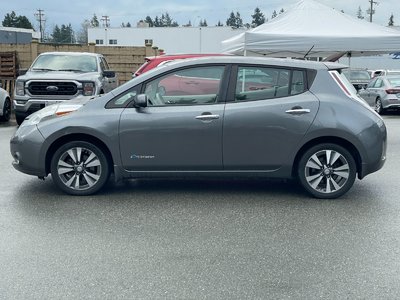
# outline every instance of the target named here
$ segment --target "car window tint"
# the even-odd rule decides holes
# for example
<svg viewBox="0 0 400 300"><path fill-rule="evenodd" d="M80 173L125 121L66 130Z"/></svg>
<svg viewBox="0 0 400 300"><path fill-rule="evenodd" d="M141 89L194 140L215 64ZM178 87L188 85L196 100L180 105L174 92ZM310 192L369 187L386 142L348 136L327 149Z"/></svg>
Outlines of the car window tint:
<svg viewBox="0 0 400 300"><path fill-rule="evenodd" d="M149 100L148 106L181 105L192 105L213 103L217 101L221 81L224 71L225 66L211 66L209 67L195 67L176 71L168 74L146 83L144 88L144 92L147 96Z"/></svg>
<svg viewBox="0 0 400 300"><path fill-rule="evenodd" d="M254 67L239 67L237 77L235 99L237 101L244 101L261 100L288 96L298 94L304 92L305 88L305 81L304 72L299 70L292 70L276 68Z"/></svg>

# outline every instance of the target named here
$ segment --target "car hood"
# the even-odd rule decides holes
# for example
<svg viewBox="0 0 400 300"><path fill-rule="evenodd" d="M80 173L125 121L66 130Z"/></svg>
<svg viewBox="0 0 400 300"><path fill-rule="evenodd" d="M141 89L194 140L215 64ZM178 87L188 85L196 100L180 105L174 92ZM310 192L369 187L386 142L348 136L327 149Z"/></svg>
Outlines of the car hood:
<svg viewBox="0 0 400 300"><path fill-rule="evenodd" d="M50 71L29 71L24 75L17 79L26 81L31 80L74 80L81 81L96 80L101 76L96 72L89 72L91 73L84 72Z"/></svg>

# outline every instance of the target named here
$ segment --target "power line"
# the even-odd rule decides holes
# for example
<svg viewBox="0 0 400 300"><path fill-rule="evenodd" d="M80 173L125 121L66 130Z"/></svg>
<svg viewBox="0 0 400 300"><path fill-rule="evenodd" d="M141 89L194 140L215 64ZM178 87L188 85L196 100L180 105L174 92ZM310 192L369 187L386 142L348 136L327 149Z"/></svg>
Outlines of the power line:
<svg viewBox="0 0 400 300"><path fill-rule="evenodd" d="M36 18L39 23L40 38L40 42L43 42L44 34L44 26L45 20L44 16L45 16L42 9L37 9L38 13L34 14Z"/></svg>
<svg viewBox="0 0 400 300"><path fill-rule="evenodd" d="M109 21L110 23L110 19L109 16L102 16L101 22L102 20L103 24L103 27L108 27L110 26Z"/></svg>
<svg viewBox="0 0 400 300"><path fill-rule="evenodd" d="M368 13L370 16L370 22L372 22L372 16L375 12L374 7L374 5L378 5L378 2L377 2L373 0L368 0L370 3L370 7L367 11L367 15Z"/></svg>

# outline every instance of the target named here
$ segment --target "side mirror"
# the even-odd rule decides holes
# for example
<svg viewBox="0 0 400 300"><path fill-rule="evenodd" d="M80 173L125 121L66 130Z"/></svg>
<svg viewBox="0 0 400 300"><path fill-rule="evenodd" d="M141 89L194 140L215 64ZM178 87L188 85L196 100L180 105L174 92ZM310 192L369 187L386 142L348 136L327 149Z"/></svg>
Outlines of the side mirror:
<svg viewBox="0 0 400 300"><path fill-rule="evenodd" d="M112 78L115 77L115 71L107 70L108 71L103 71L103 76L108 78Z"/></svg>
<svg viewBox="0 0 400 300"><path fill-rule="evenodd" d="M134 102L135 107L147 107L148 99L148 98L146 94L140 94L136 96L135 95Z"/></svg>
<svg viewBox="0 0 400 300"><path fill-rule="evenodd" d="M18 72L18 76L21 76L26 74L27 73L27 69L19 69Z"/></svg>

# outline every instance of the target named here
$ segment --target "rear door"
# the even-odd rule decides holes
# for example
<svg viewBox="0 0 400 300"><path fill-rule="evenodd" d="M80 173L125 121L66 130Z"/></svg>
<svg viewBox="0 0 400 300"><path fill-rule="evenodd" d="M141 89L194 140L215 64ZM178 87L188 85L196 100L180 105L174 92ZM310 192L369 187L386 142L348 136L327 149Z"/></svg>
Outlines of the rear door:
<svg viewBox="0 0 400 300"><path fill-rule="evenodd" d="M238 67L236 74L236 83L234 89L234 101L226 103L223 136L223 157L225 170L266 170L271 171L280 169L297 150L298 145L313 121L318 110L319 102L317 98L307 90L305 70L259 66L249 66L243 65ZM255 85L247 80L257 81L257 89L249 89ZM256 80L255 74L260 74L260 79ZM265 81L264 87L260 84Z"/></svg>

